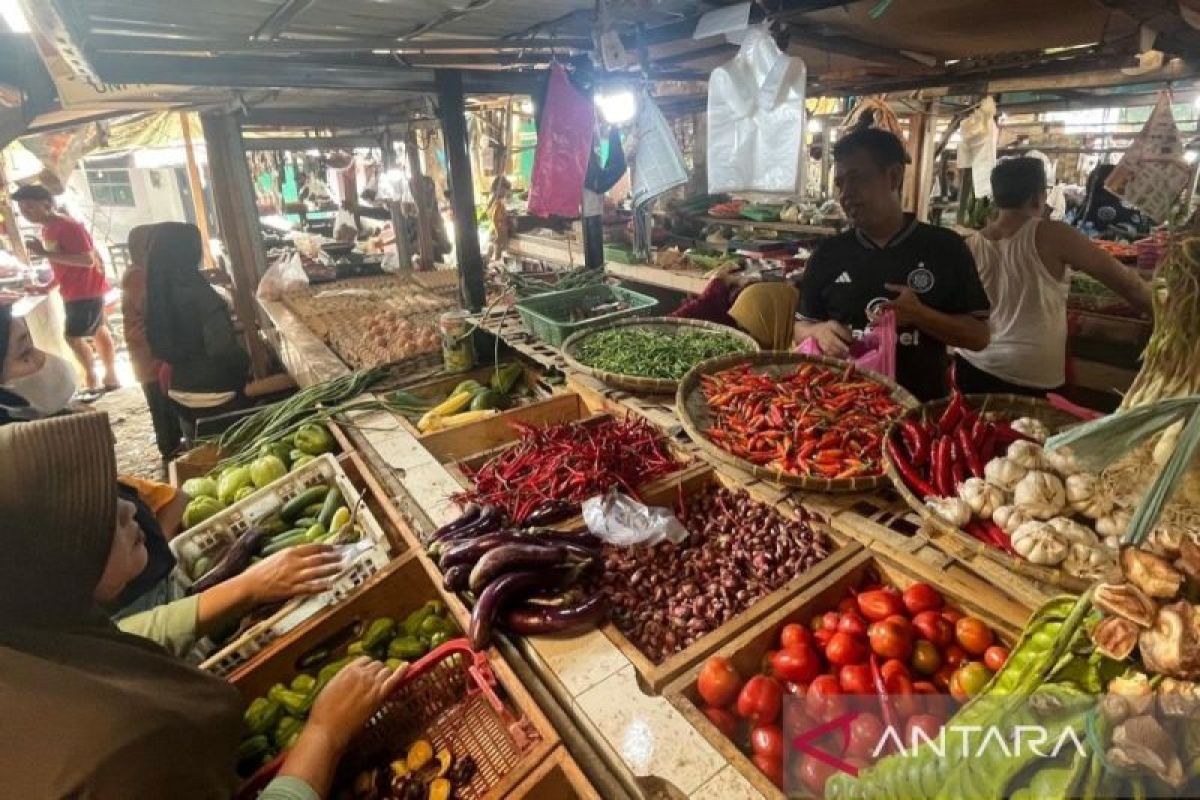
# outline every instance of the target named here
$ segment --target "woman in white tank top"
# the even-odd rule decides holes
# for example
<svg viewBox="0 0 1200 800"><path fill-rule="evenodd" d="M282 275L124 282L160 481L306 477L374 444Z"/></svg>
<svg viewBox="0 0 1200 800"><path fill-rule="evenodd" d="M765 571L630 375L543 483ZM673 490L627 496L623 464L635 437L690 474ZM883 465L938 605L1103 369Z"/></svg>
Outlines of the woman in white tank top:
<svg viewBox="0 0 1200 800"><path fill-rule="evenodd" d="M1062 223L1042 219L1046 196L1044 164L1037 158L1017 158L1001 161L992 172L992 189L999 216L985 228L966 239L991 303L989 346L980 352L956 351L957 384L965 392L1043 395L1065 383L1067 325L1066 304L1072 268L1091 275L1139 309L1150 310L1150 289L1135 271L1120 264L1074 229Z"/></svg>

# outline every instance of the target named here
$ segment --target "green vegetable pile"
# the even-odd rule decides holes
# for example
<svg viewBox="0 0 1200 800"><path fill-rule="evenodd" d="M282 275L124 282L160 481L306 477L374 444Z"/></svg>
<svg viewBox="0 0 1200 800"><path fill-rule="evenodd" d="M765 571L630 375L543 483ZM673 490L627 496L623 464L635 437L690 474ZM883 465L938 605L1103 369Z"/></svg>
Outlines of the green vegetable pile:
<svg viewBox="0 0 1200 800"><path fill-rule="evenodd" d="M238 750L238 772L247 777L298 740L316 697L339 671L356 658L365 655L385 662L393 670L414 661L460 633L441 601L431 600L399 622L389 617L375 618L365 625L360 638L350 642L339 657L325 647L308 652L298 663L302 671L287 685L279 683L271 687L266 695L252 701L245 712L243 738Z"/></svg>
<svg viewBox="0 0 1200 800"><path fill-rule="evenodd" d="M629 327L601 331L587 337L579 343L575 356L581 363L611 373L677 381L701 361L720 356L751 351L750 345L734 335L694 329L681 329L675 333L665 333Z"/></svg>

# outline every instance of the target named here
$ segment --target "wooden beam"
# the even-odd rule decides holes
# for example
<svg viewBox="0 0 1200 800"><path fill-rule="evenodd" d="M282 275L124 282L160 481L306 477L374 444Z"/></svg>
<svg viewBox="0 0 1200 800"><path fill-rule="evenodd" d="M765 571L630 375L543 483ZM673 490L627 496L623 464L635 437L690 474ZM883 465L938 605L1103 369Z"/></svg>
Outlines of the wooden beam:
<svg viewBox="0 0 1200 800"><path fill-rule="evenodd" d="M250 37L252 41L272 41L277 39L294 19L312 6L316 0L285 0Z"/></svg>
<svg viewBox="0 0 1200 800"><path fill-rule="evenodd" d="M652 57L649 62L656 67L674 66L717 56L725 56L732 57L739 49L739 45L725 43L715 45L687 51L667 56Z"/></svg>
<svg viewBox="0 0 1200 800"><path fill-rule="evenodd" d="M906 55L902 51L875 45L841 34L829 26L801 27L794 23L787 27L789 42L796 43L825 52L843 55L879 64L901 66L909 69L917 68L922 72L928 72L928 66L922 61Z"/></svg>
<svg viewBox="0 0 1200 800"><path fill-rule="evenodd" d="M88 38L89 47L95 52L126 53L194 53L259 54L368 53L379 50L400 53L496 53L590 51L593 43L588 38L568 37L517 39L478 38L406 39L393 36L310 38L281 38L270 41L253 41L242 39L228 39L169 37L147 32L143 33L92 33Z"/></svg>
<svg viewBox="0 0 1200 800"><path fill-rule="evenodd" d="M450 181L450 190L455 222L456 253L462 298L465 308L478 313L486 302L482 258L475 219L474 185L472 178L465 114L462 76L458 71L437 70L435 77L438 88L438 103L443 129Z"/></svg>
<svg viewBox="0 0 1200 800"><path fill-rule="evenodd" d="M196 224L200 231L204 263L207 268L212 269L214 265L211 249L211 235L203 186L197 160L195 155L190 124L190 113L182 110L179 114L181 130L184 143L188 181Z"/></svg>
<svg viewBox="0 0 1200 800"><path fill-rule="evenodd" d="M417 143L415 131L410 128L405 134L405 147L411 191L417 210L417 223L419 263L422 270L432 270L436 268L436 255L434 251L432 225L441 223L436 200L436 188L432 199L423 189L425 181L420 161L420 153Z"/></svg>
<svg viewBox="0 0 1200 800"><path fill-rule="evenodd" d="M210 112L201 116L221 235L230 259L230 269L233 280L235 309L241 322L255 378L265 377L270 371L268 354L260 333L255 294L259 278L266 272L265 254L252 187L252 181L243 147L238 117L228 112Z"/></svg>
<svg viewBox="0 0 1200 800"><path fill-rule="evenodd" d="M339 148L380 147L379 137L364 135L332 135L330 136L300 136L244 137L244 148L248 151L279 150L301 151L316 148Z"/></svg>

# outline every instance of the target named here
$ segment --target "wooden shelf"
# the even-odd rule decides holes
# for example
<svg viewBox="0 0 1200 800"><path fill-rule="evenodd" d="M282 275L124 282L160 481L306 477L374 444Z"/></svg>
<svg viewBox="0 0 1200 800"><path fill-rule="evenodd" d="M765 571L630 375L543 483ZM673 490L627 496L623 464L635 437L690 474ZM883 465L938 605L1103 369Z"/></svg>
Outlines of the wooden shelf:
<svg viewBox="0 0 1200 800"><path fill-rule="evenodd" d="M616 262L606 262L605 267L606 274L622 279L660 288L692 295L701 294L709 282L700 272L673 271L642 264L633 265Z"/></svg>
<svg viewBox="0 0 1200 800"><path fill-rule="evenodd" d="M753 227L765 228L779 231L806 234L817 236L832 236L840 233L838 229L825 226L818 226L781 222L759 222L754 220L742 218L725 218L702 215L695 218L703 222L711 224L736 225L747 225Z"/></svg>

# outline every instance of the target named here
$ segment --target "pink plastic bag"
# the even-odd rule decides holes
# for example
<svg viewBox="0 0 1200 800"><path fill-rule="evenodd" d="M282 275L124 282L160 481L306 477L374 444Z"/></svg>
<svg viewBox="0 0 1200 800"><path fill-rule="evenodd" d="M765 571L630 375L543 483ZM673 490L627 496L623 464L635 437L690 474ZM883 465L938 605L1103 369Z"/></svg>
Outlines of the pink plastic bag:
<svg viewBox="0 0 1200 800"><path fill-rule="evenodd" d="M895 378L895 357L897 337L894 311L886 308L877 318L873 327L869 329L862 339L857 339L851 343L849 359L859 367L879 373L891 379ZM820 345L814 338L808 337L800 343L794 352L811 355L823 355Z"/></svg>
<svg viewBox="0 0 1200 800"><path fill-rule="evenodd" d="M537 133L537 144L529 194L528 210L531 215L542 217L553 216L578 217L580 212L584 180L591 152L595 121L595 107L592 101L574 88L561 65L554 63L551 68L545 102Z"/></svg>

